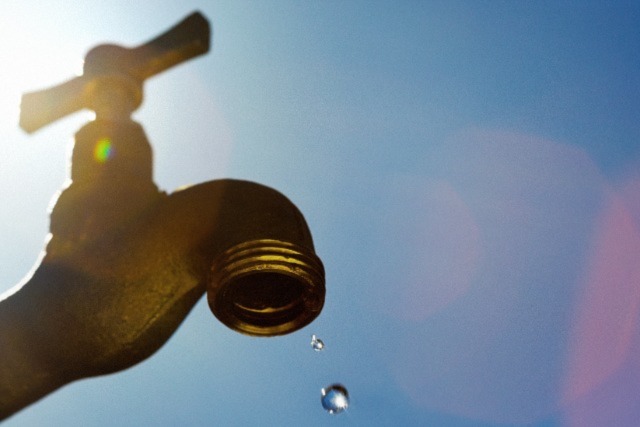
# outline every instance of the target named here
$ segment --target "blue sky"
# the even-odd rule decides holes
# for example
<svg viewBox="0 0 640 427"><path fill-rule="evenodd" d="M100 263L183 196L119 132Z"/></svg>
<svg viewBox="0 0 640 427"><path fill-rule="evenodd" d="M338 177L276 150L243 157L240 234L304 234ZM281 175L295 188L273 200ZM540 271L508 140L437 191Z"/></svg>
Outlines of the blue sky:
<svg viewBox="0 0 640 427"><path fill-rule="evenodd" d="M327 272L327 300L320 318L300 332L273 339L248 338L227 329L213 317L203 299L172 338L154 357L122 373L72 383L6 421L4 425L126 426L149 425L306 425L569 426L634 425L640 416L640 290L640 32L640 6L633 2L439 2L158 1L58 2L6 1L0 6L0 136L5 154L0 157L0 290L9 289L32 269L48 231L47 206L66 180L70 137L92 116L82 112L28 136L16 126L20 94L72 78L87 50L106 41L131 46L144 42L197 9L210 19L214 31L212 53L151 79L145 86L145 101L134 117L143 125L154 148L156 183L165 190L224 177L244 178L272 186L287 195L304 213ZM345 384L353 398L348 412L331 416L320 406L320 389L336 381ZM323 339L327 348L318 354L308 345L312 333Z"/></svg>

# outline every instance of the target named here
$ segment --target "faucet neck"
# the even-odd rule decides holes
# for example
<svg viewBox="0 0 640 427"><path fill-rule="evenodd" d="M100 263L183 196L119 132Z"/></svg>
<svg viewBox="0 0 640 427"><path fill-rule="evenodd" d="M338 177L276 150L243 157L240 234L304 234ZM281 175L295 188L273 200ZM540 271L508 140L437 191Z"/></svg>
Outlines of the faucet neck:
<svg viewBox="0 0 640 427"><path fill-rule="evenodd" d="M55 210L51 214L50 229L53 237L47 248L49 255L63 256L78 248L78 243L98 241L104 236L117 236L117 230L124 229L139 220L158 201L161 194L152 179L152 153L150 145L141 126L133 121L116 121L96 120L85 125L76 133L71 165L71 184L57 197Z"/></svg>
<svg viewBox="0 0 640 427"><path fill-rule="evenodd" d="M139 184L152 184L152 150L149 142L141 125L131 120L111 120L97 119L81 128L75 135L75 144L72 155L71 170L71 178L74 183L84 183L93 185L128 186Z"/></svg>

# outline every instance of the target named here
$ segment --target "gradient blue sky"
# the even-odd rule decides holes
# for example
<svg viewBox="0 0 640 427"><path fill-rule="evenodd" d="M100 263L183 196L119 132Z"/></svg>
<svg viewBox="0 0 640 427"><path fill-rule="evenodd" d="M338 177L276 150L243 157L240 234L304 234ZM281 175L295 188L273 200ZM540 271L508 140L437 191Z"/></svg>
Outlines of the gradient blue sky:
<svg viewBox="0 0 640 427"><path fill-rule="evenodd" d="M640 5L636 2L589 2L429 1L415 2L323 1L66 1L4 0L0 6L0 138L4 152L0 159L0 292L15 284L34 266L48 229L47 209L52 196L65 182L70 138L91 116L83 112L28 136L16 127L20 93L63 82L77 71L84 54L97 43L112 42L130 46L144 42L197 9L211 20L214 32L212 53L154 78L145 85L145 102L135 116L143 125L154 147L156 181L164 190L223 177L244 178L272 186L287 195L305 214L327 272L327 299L324 311L312 325L292 335L271 339L246 338L223 327L202 300L167 345L146 362L119 374L72 383L8 420L4 425L124 426L377 425L491 426L525 424L537 426L635 426L640 416ZM337 381L348 387L353 400L348 412L331 417L320 406L320 388ZM324 339L327 349L317 354L309 346L311 333Z"/></svg>

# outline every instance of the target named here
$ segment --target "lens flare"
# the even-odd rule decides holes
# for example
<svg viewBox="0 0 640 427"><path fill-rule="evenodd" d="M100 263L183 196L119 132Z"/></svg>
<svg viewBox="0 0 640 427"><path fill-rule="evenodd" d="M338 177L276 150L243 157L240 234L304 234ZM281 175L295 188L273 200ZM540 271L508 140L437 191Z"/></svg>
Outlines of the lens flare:
<svg viewBox="0 0 640 427"><path fill-rule="evenodd" d="M381 230L397 231L381 240L395 263L381 263L380 276L387 270L396 270L392 291L385 295L386 305L397 304L392 314L394 340L384 344L395 350L389 366L398 386L416 406L490 423L533 425L564 408L563 393L573 399L605 385L627 356L637 320L640 240L623 202L608 194L609 184L591 156L580 147L522 134L487 130L471 130L453 136L424 161L423 174L415 173L394 186L385 200L388 222Z"/></svg>
<svg viewBox="0 0 640 427"><path fill-rule="evenodd" d="M109 138L101 138L97 143L94 149L94 159L99 163L104 163L108 160L113 156L113 149L111 141Z"/></svg>

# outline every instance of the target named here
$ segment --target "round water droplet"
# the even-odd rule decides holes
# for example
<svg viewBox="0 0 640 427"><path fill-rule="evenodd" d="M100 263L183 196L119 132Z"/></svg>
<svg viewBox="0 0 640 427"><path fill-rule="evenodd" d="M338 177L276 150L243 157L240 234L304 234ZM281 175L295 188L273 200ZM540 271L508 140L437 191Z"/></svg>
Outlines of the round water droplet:
<svg viewBox="0 0 640 427"><path fill-rule="evenodd" d="M347 409L349 405L349 398L347 389L342 384L333 384L321 390L321 401L323 408L331 414L337 414Z"/></svg>
<svg viewBox="0 0 640 427"><path fill-rule="evenodd" d="M324 349L325 345L323 341L320 339L315 336L317 335L312 335L311 344L312 348L316 351L320 351Z"/></svg>

